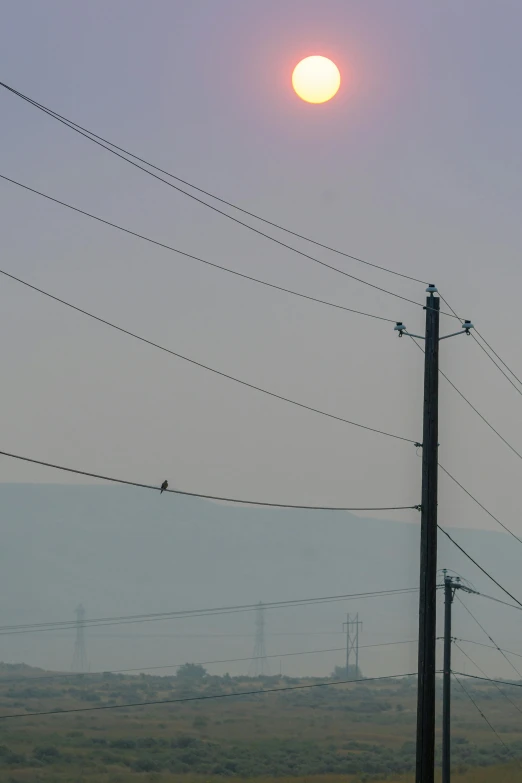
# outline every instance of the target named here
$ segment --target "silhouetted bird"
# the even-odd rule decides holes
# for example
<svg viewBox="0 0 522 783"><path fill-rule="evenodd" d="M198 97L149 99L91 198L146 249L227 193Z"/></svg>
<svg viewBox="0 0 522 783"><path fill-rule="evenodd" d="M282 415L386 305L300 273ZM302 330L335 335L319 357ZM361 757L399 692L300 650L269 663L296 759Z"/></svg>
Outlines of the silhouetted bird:
<svg viewBox="0 0 522 783"><path fill-rule="evenodd" d="M166 479L162 484L160 494L164 493L162 492L166 490L167 490L168 486L168 482Z"/></svg>

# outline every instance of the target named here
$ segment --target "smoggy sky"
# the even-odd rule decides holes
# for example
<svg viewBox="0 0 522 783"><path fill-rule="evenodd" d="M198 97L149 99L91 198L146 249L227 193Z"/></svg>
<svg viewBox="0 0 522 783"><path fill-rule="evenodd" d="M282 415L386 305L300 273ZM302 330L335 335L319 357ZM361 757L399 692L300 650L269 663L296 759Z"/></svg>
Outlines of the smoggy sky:
<svg viewBox="0 0 522 783"><path fill-rule="evenodd" d="M521 107L520 94L522 5L515 0L397 1L224 0L47 2L5 0L0 38L0 78L59 112L190 181L281 224L365 259L437 284L456 310L474 323L513 369L520 373L518 303L521 278ZM414 447L293 408L136 342L3 278L0 287L2 346L2 449L99 473L196 491L285 502L364 506L410 504L420 499L420 462ZM1 181L2 268L81 307L217 369L340 416L415 439L421 439L422 355L407 339L398 341L392 325L290 297L146 244ZM233 269L320 298L406 322L412 331L423 330L423 309L335 273L247 231L106 153L2 90L0 172L131 229ZM441 462L508 525L522 534L516 499L521 462L441 379ZM515 448L522 443L521 398L469 338L442 343L442 369ZM316 107L299 101L291 89L291 72L298 59L317 52L333 58L342 72L342 89L331 103ZM425 286L381 272L291 238L290 243L353 274L423 304ZM440 518L447 526L492 527L496 524L441 476ZM2 459L2 482L79 481L46 469ZM443 317L442 331L454 331L457 321Z"/></svg>

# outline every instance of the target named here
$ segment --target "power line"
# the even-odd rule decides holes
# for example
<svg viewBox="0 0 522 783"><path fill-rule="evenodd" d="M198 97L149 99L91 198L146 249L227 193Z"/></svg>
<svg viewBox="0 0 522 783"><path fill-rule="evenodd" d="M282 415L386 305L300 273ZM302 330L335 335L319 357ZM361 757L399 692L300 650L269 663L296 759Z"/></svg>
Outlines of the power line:
<svg viewBox="0 0 522 783"><path fill-rule="evenodd" d="M479 501L447 470L439 463L440 469L461 489L483 510L507 532L520 543L522 544L522 539L520 538L502 522Z"/></svg>
<svg viewBox="0 0 522 783"><path fill-rule="evenodd" d="M522 539L520 538L491 512L475 497L439 462L440 469L482 509L508 533L520 543L522 544ZM522 459L522 455L500 434L478 410L464 395L449 378L446 374L439 369L439 373L444 377L453 388L465 401L494 432L518 457ZM412 336L412 342L424 353L422 348Z"/></svg>
<svg viewBox="0 0 522 783"><path fill-rule="evenodd" d="M522 390L518 387L516 385L497 362L493 358L479 341L475 335L472 332L471 335L476 343L502 374L521 396L522 394ZM518 377L501 358L475 327L474 331L500 361L508 370L515 379L522 385L522 381ZM462 320L444 297L439 292L439 295L454 316Z"/></svg>
<svg viewBox="0 0 522 783"><path fill-rule="evenodd" d="M165 620L213 616L253 611L257 610L257 604L247 604L206 609L182 610L168 612L95 618L85 620L84 627L104 626ZM276 609L300 606L307 606L355 599L361 599L395 595L405 595L417 592L417 588L398 588L389 590L371 591L359 593L272 602L265 603L266 609ZM76 627L76 621L67 620L50 622L0 626L0 635L48 630L62 630Z"/></svg>
<svg viewBox="0 0 522 783"><path fill-rule="evenodd" d="M480 592L476 592L476 595L483 597L507 607L512 608L518 611L522 611L522 607L516 605L503 600Z"/></svg>
<svg viewBox="0 0 522 783"><path fill-rule="evenodd" d="M223 639L227 638L246 639L251 639L255 637L255 633L237 633L227 632L225 633L170 633L158 634L112 633L113 634L100 633L93 634L91 638L130 638L134 639L167 638L218 638ZM334 635L339 637L343 632L335 631L309 631L289 632L270 632L265 635L270 636L328 636Z"/></svg>
<svg viewBox="0 0 522 783"><path fill-rule="evenodd" d="M489 678L485 671L475 662L471 656L466 653L455 640L453 640L456 647L478 670L486 679L490 679ZM496 688L507 701L521 713L522 713L522 709L508 696L496 682L492 681Z"/></svg>
<svg viewBox="0 0 522 783"><path fill-rule="evenodd" d="M165 248L228 272L231 272L229 269L207 261L170 247L132 231L80 209L19 182L0 173L0 178L46 199L110 226ZM292 247L251 227L253 231L260 233L275 242L321 265L336 271L345 276L362 283L369 287L420 307L424 307L421 304L409 298L395 293L343 271ZM247 278L259 283L263 281ZM236 272L233 273L246 278L246 275L240 275Z"/></svg>
<svg viewBox="0 0 522 783"><path fill-rule="evenodd" d="M495 356L504 366L518 382L518 383L522 385L522 381L511 369L487 341L479 331L475 329L476 334L478 334L480 338Z"/></svg>
<svg viewBox="0 0 522 783"><path fill-rule="evenodd" d="M480 708L469 692L465 687L455 672L452 673L459 685L463 691L473 704L480 715L507 751L517 762L521 766L520 762L509 747L504 741L500 735Z"/></svg>
<svg viewBox="0 0 522 783"><path fill-rule="evenodd" d="M141 619L133 619L103 622L99 622L87 623L85 628L117 626L125 624L138 624L169 620L191 618L196 617L200 618L209 616L212 617L233 614L251 610L238 609L220 612L211 612L207 614L186 615L180 616L150 617L145 617ZM0 635L34 634L40 632L66 631L74 629L70 627L60 625L56 626L50 625L46 627L33 627L23 628L19 630L12 630L0 631ZM311 606L328 602L313 601L307 604L301 604L301 606ZM336 602L348 599L333 599L330 603ZM411 593L393 593L393 595L407 595ZM372 598L378 596L369 595L362 598ZM150 638L148 634L144 634L143 638ZM270 607L273 608L288 608L285 606L280 607ZM161 638L166 638L163 634ZM391 592L386 595L392 595Z"/></svg>
<svg viewBox="0 0 522 783"><path fill-rule="evenodd" d="M491 351L518 382L522 386L522 382L506 363L486 340L479 331L475 327L474 331ZM472 334L477 344L486 355L507 379L519 393L522 393L513 383L511 379L507 376L499 365L495 361L473 334ZM452 313L462 321L462 320L457 314L446 299L439 294L441 298Z"/></svg>
<svg viewBox="0 0 522 783"><path fill-rule="evenodd" d="M4 176L0 174L0 178L10 182L83 215L169 251L212 267L263 286L336 309L391 323L396 323L393 319L362 311L308 295L253 277L186 252L133 231L51 197ZM1 269L0 271L3 275L44 295L61 302L67 304L57 297Z"/></svg>
<svg viewBox="0 0 522 783"><path fill-rule="evenodd" d="M522 603L517 599L505 588L485 569L473 558L454 540L448 532L438 525L437 526L438 528L454 545L457 548L482 572L517 604L522 608Z"/></svg>
<svg viewBox="0 0 522 783"><path fill-rule="evenodd" d="M239 608L221 611L211 611L204 613L173 614L142 616L112 620L108 619L92 622L86 622L85 628L118 626L124 624L138 624L170 620L195 618L212 617L252 611L246 608ZM73 630L73 627L63 623L36 624L18 628L16 626L0 631L0 635L12 635L43 632ZM268 607L272 609L289 608L295 606L312 606L348 600L347 598L337 598L324 601L311 601L307 603L293 603ZM410 595L418 590L388 592L384 595ZM359 600L380 597L379 593L359 596Z"/></svg>
<svg viewBox="0 0 522 783"><path fill-rule="evenodd" d="M211 367L147 339L87 311L33 286L29 286L60 303L116 330L166 353L200 368L276 399L292 404L298 407L352 426L399 440L415 444L416 441L349 420L288 398Z"/></svg>
<svg viewBox="0 0 522 783"><path fill-rule="evenodd" d="M380 511L403 510L418 510L418 505L412 506L359 508L294 505L222 497L167 488L162 491L173 494L238 504L292 509L324 511ZM145 484L88 472L54 464L6 452L0 450L0 455L19 460L48 467L54 469L120 484L158 491L158 486Z"/></svg>
<svg viewBox="0 0 522 783"><path fill-rule="evenodd" d="M469 674L461 672L452 672L453 674L457 674L460 676L481 681L485 681L493 683L498 683L512 687L518 687L522 688L522 682L515 682L503 680L496 679L488 677L483 677L476 675Z"/></svg>
<svg viewBox="0 0 522 783"><path fill-rule="evenodd" d="M522 395L522 391L511 379L507 374L501 367L493 358L479 341L473 333L472 336L478 346L499 370L502 374L519 394Z"/></svg>
<svg viewBox="0 0 522 783"><path fill-rule="evenodd" d="M255 638L255 633L235 633L231 632L223 633L140 633L125 632L103 633L98 632L90 635L90 638L96 638L100 639L105 638L132 639L164 639L168 638L201 639L247 639L251 640ZM344 635L343 632L335 631L299 631L293 632L290 631L286 632L267 632L266 637L280 637L339 636ZM67 628L65 629L56 629L57 631L64 630L60 638L70 638L64 633L72 629ZM397 593L396 595L413 595L417 593L417 589L409 593ZM378 596L365 596L368 598Z"/></svg>
<svg viewBox="0 0 522 783"><path fill-rule="evenodd" d="M0 173L0 178L25 190L87 217L101 223L162 248L220 270L248 280L252 282L331 307L395 324L395 320L350 308L303 294L239 272L178 249L93 214L24 184ZM396 294L391 294L420 307L419 303ZM451 313L440 312L453 317ZM22 281L11 275L12 279ZM33 286L34 290L40 290Z"/></svg>
<svg viewBox="0 0 522 783"><path fill-rule="evenodd" d="M522 459L522 454L510 444L507 440L486 418L470 401L457 387L441 369L440 373L452 387L482 420L508 447L516 456Z"/></svg>
<svg viewBox="0 0 522 783"><path fill-rule="evenodd" d="M8 677L0 680L0 684L8 685L14 682L37 682L43 680L80 678L84 679L109 674L123 674L133 672L140 672L178 668L184 664L170 664L166 665L159 665L93 672L74 672L40 676ZM266 658L278 658L337 652L344 651L345 647L312 650L265 655ZM212 660L208 661L198 661L193 663L202 666L250 661L256 659L251 657L243 657L241 658ZM365 648L382 648L382 647L417 643L417 639L360 645L360 649Z"/></svg>
<svg viewBox="0 0 522 783"><path fill-rule="evenodd" d="M96 621L86 621L85 628L117 626L124 624L136 624L181 619L212 617L252 611L252 607L239 607L222 610L215 610L178 613L170 613L130 616L119 619L103 618ZM20 626L7 626L0 630L0 635L12 635L53 631L65 631L75 629L66 621L52 623L29 624ZM349 600L353 597L334 597L336 598L311 600L304 602L289 602L276 605L268 605L269 609L281 609L299 606L306 607ZM388 596L396 596L411 595L418 592L417 588L362 594L357 596L358 600ZM148 634L143 637L149 638Z"/></svg>
<svg viewBox="0 0 522 783"><path fill-rule="evenodd" d="M473 640L464 639L456 637L453 637L453 640L462 643L472 644L478 646L488 649L496 650L500 649L504 652L514 656L522 658L522 654L512 651L497 647L497 645L492 646Z"/></svg>
<svg viewBox="0 0 522 783"><path fill-rule="evenodd" d="M406 673L377 677L340 681L313 683L269 689L254 690L231 693L205 695L175 699L146 701L116 705L103 705L99 706L68 709L60 709L28 713L22 713L6 715L0 715L0 720L15 718L24 718L51 715L62 715L70 713L100 711L138 707L214 700L272 693L285 692L323 687L373 682L394 679L413 677L417 673Z"/></svg>
<svg viewBox="0 0 522 783"><path fill-rule="evenodd" d="M512 445L488 420L471 402L458 388L444 372L440 368L439 371L440 374L469 406L481 419L504 443L515 455L522 459L522 454L516 449ZM413 336L409 335L412 341L423 354L425 352L416 340L415 340Z"/></svg>
<svg viewBox="0 0 522 783"><path fill-rule="evenodd" d="M475 622L483 632L489 640L501 654L510 667L515 671L520 680L522 680L522 675L505 653L498 645L477 618L472 612L466 605L458 595L456 595L457 599L461 605L469 615Z"/></svg>
<svg viewBox="0 0 522 783"><path fill-rule="evenodd" d="M180 188L133 162L137 161L223 204L264 223L295 237L342 256L366 265L415 282L427 285L424 281L382 266L367 261L314 240L302 234L290 230L281 225L260 216L209 192L159 167L100 136L18 91L1 81L0 86L61 123L125 161L154 177L188 197L245 227L296 252L301 252L285 244L224 212ZM130 160L117 152L117 150L135 160ZM342 274L346 273L333 267L329 267ZM311 259L321 263L317 259Z"/></svg>
<svg viewBox="0 0 522 783"><path fill-rule="evenodd" d="M230 639L234 638L239 639L251 639L255 638L255 633L235 633L231 632L221 633L173 633L153 634L119 633L100 633L92 634L92 638L130 638L134 639L167 638L209 638ZM266 637L321 636L337 636L346 635L341 631L319 631L273 632L266 632Z"/></svg>

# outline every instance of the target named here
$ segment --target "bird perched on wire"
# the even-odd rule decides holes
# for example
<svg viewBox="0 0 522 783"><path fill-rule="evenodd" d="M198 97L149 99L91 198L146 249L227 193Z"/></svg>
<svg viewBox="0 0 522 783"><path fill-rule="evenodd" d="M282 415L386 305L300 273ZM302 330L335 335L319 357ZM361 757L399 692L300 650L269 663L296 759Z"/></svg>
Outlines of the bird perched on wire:
<svg viewBox="0 0 522 783"><path fill-rule="evenodd" d="M168 487L168 482L166 479L162 484L160 490L160 494L162 494Z"/></svg>

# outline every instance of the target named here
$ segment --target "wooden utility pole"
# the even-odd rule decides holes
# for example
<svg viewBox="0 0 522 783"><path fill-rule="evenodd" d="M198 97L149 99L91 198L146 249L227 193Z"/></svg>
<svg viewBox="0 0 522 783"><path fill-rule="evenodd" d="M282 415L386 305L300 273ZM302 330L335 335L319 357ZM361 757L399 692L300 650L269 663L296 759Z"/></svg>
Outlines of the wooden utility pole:
<svg viewBox="0 0 522 783"><path fill-rule="evenodd" d="M443 674L443 733L442 756L442 783L450 783L450 765L451 761L450 744L450 732L451 728L450 724L451 712L451 648L452 606L454 595L454 589L451 577L450 578L444 570L444 593L445 607L444 630L444 651Z"/></svg>
<svg viewBox="0 0 522 783"><path fill-rule="evenodd" d="M440 302L435 285L431 284L427 287L425 336L410 333L403 322L397 322L394 328L401 336L405 335L425 341L424 399L423 412L423 443L415 445L423 447L422 465L420 577L418 663L417 738L416 749L416 783L434 783L435 731L436 638L437 517L438 493L438 455L439 341L462 334L469 335L474 324L465 319L459 331L439 337Z"/></svg>
<svg viewBox="0 0 522 783"><path fill-rule="evenodd" d="M443 714L442 737L442 783L450 783L451 773L451 682L452 606L456 590L463 590L469 593L477 593L462 582L460 577L451 578L444 568L444 592L445 606L444 629L444 651L443 674Z"/></svg>
<svg viewBox="0 0 522 783"><path fill-rule="evenodd" d="M420 570L418 673L417 733L416 760L416 783L434 783L436 644L436 588L437 566L437 513L438 455L439 335L440 299L434 296L436 286L429 286L427 290L426 311L424 387L423 428L421 535Z"/></svg>

